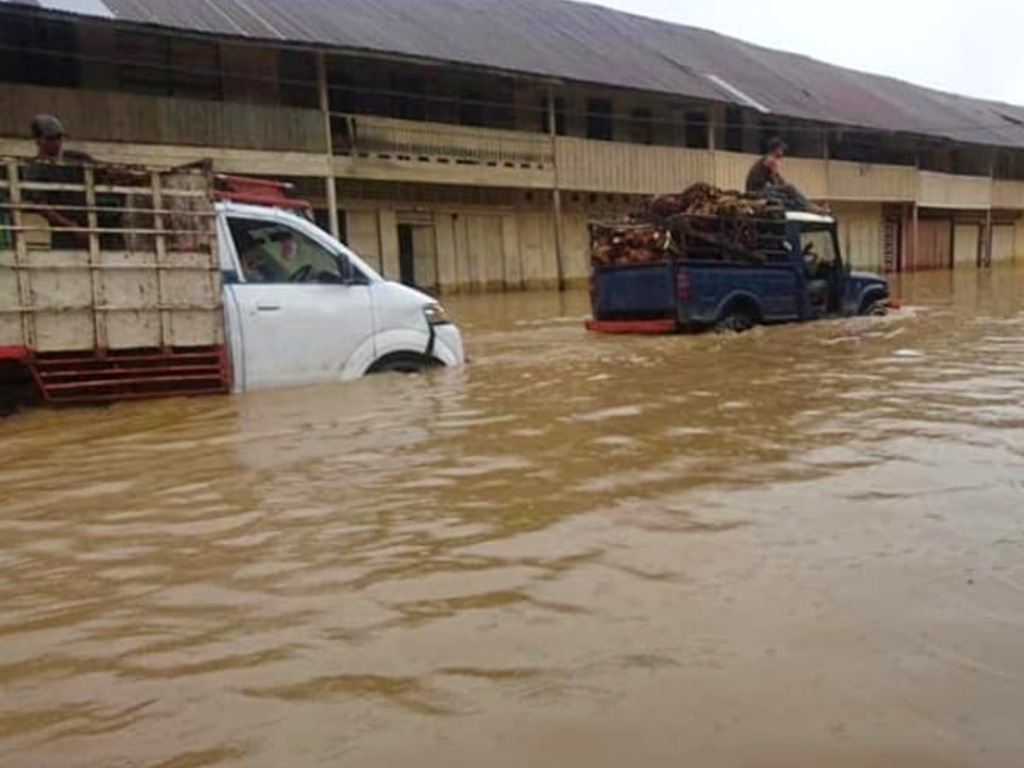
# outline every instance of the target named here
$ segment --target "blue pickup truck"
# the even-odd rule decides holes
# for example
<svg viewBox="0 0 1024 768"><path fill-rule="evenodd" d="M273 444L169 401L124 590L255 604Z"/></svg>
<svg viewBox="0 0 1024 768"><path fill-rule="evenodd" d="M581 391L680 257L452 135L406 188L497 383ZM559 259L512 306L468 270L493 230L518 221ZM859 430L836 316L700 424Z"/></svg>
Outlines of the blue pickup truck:
<svg viewBox="0 0 1024 768"><path fill-rule="evenodd" d="M661 258L640 263L593 264L590 283L593 318L587 325L591 330L609 332L665 332L715 330L744 331L756 325L815 320L821 318L885 313L890 305L889 283L883 276L852 271L842 259L834 217L792 211L772 222L746 225L759 227L758 246L737 253L719 238L704 236L693 228L675 238L677 247L665 249Z"/></svg>

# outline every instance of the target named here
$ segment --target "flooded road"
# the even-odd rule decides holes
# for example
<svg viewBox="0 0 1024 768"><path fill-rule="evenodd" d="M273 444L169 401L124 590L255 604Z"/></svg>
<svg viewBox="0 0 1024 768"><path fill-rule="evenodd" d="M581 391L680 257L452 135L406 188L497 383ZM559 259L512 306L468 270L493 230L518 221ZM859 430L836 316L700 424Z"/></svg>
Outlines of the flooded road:
<svg viewBox="0 0 1024 768"><path fill-rule="evenodd" d="M899 287L907 306L898 316L769 329L735 337L612 338L584 333L585 295L490 296L449 301L467 336L470 367L416 378L380 377L340 386L19 416L0 425L0 764L6 768L259 768L516 766L1020 766L1024 755L1024 271L918 276Z"/></svg>

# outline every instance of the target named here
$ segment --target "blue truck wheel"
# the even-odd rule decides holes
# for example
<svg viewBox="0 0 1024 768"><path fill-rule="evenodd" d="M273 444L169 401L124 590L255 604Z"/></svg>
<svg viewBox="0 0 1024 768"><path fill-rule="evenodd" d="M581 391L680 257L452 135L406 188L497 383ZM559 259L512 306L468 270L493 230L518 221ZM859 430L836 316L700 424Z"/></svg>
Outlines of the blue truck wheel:
<svg viewBox="0 0 1024 768"><path fill-rule="evenodd" d="M870 299L864 302L860 314L867 316L883 316L888 314L889 310L888 299Z"/></svg>
<svg viewBox="0 0 1024 768"><path fill-rule="evenodd" d="M725 333L729 332L740 333L752 329L756 323L755 320L745 308L741 307L728 310L717 322L714 327L715 331L719 333Z"/></svg>

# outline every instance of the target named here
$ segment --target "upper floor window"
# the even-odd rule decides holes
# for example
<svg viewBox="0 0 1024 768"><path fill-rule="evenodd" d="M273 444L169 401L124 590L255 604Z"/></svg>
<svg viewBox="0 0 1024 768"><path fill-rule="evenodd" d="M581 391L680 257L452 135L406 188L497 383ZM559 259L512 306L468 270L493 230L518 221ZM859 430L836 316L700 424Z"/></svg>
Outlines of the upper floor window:
<svg viewBox="0 0 1024 768"><path fill-rule="evenodd" d="M587 138L600 140L611 141L614 133L613 128L612 105L610 99L594 98L587 101Z"/></svg>
<svg viewBox="0 0 1024 768"><path fill-rule="evenodd" d="M566 135L566 103L564 97L556 97L554 100L555 128L556 134L562 136ZM540 102L540 108L538 113L541 121L539 126L539 130L544 133L550 133L551 107L548 97L543 97Z"/></svg>
<svg viewBox="0 0 1024 768"><path fill-rule="evenodd" d="M744 148L744 115L741 109L733 107L728 107L725 112L725 150L732 152L742 152Z"/></svg>
<svg viewBox="0 0 1024 768"><path fill-rule="evenodd" d="M638 108L631 111L630 116L630 136L632 142L640 144L654 144L654 131L653 114L651 110L646 108Z"/></svg>
<svg viewBox="0 0 1024 768"><path fill-rule="evenodd" d="M116 38L116 51L118 82L123 91L150 95L215 100L222 98L219 49L216 43L198 40L130 31L118 30Z"/></svg>
<svg viewBox="0 0 1024 768"><path fill-rule="evenodd" d="M78 34L74 24L31 18L0 12L0 81L4 82L61 87L77 87L81 80L81 65Z"/></svg>
<svg viewBox="0 0 1024 768"><path fill-rule="evenodd" d="M709 144L709 135L708 119L706 113L692 111L685 114L685 129L684 134L685 142L685 146L689 148L704 149L708 148Z"/></svg>

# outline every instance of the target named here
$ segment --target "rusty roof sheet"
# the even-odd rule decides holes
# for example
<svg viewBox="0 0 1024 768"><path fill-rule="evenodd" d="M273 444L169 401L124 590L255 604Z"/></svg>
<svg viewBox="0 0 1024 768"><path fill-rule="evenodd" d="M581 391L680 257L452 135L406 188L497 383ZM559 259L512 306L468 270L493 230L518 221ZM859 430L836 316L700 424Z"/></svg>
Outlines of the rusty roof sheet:
<svg viewBox="0 0 1024 768"><path fill-rule="evenodd" d="M886 77L852 71L794 54L768 49L705 30L677 25L587 4L557 0L0 0L0 5L19 5L215 35L385 53L488 67L523 74L671 94L758 108L773 114L847 126L926 135L977 144L1024 147L1024 107L944 93Z"/></svg>

